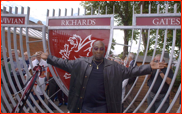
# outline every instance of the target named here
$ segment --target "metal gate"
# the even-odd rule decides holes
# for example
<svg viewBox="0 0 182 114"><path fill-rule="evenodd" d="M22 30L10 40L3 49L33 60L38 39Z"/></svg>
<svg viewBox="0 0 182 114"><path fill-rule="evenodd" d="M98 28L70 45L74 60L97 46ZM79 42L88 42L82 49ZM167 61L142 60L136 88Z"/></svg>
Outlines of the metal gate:
<svg viewBox="0 0 182 114"><path fill-rule="evenodd" d="M19 83L17 76L16 78L16 73L15 68L11 67L13 75L15 76L15 81L17 82L18 88L22 91L17 91L13 84L10 72L8 66L9 63L13 65L11 50L13 48L17 50L19 46L21 54L22 59L25 60L23 53L26 51L23 47L23 35L26 39L26 49L28 53L30 63L31 67L32 65L29 43L34 43L36 46L36 42L42 42L42 51L46 51L47 47L46 42L48 37L48 33L45 28L49 26L39 25L29 25L29 16L30 8L28 8L26 16L24 13L24 8L21 9L21 14L17 14L19 8L15 8L15 14L12 14L11 6L7 14L5 6L3 9L3 13L1 13L1 18L15 17L20 17L24 19L24 23L17 23L17 19L15 23L4 23L3 25L1 20L1 51L4 51L1 54L1 58L3 57L3 60L1 59L2 63L4 60L4 66L1 65L1 112L3 113L12 112L13 109L20 100L20 96L23 94L23 89ZM171 35L173 36L173 40L167 68L166 73L158 91L152 101L150 105L147 106L143 112L146 113L148 112L152 105L156 100L165 83L165 81L167 78L167 74L169 73L170 67L173 61L173 57L175 46L176 39L177 35L176 34L177 30L181 30L181 25L169 26L159 25L161 26L145 25L139 25L137 19L142 18L159 16L164 17L168 17L172 16L177 17L181 17L181 13L177 13L177 5L174 5L174 13L168 13L168 8L166 4L166 9L165 14L159 14L159 4L156 14L151 14L151 9L149 5L149 14L142 14L142 5L140 14L134 14L134 6L133 9L133 26L116 26L112 23L110 30L112 31L117 29L124 30L131 30L132 32L131 41L131 45L127 45L129 48L129 54L131 51L132 43L134 35L134 31L138 31L140 33L139 36L138 50L135 59L136 60L138 59L142 41L142 30L148 30L148 36L146 50L142 64L146 63L147 54L150 43L151 35L155 35L155 41L154 50L152 56L152 60L156 54L159 37L159 31L162 30L164 34L163 47L161 54L161 62L164 55L168 37L167 36L169 30L172 31ZM68 111L57 106L54 101L51 100L46 91L44 91L45 100L42 100L40 96L35 92L43 106L41 108L30 93L30 97L34 104L37 109L35 110L27 99L26 104L23 109L23 112L28 113L28 106L33 113L39 112L43 113L47 111L51 113L56 112L66 112ZM168 90L161 104L157 109L156 114L161 109L165 101L172 90L176 78L181 64L181 49L178 55L176 66L172 80ZM176 113L181 113L181 104L178 104L177 101L179 98L181 90L181 84L180 84L176 93L173 99L171 99L170 105L166 113L170 113L173 108ZM153 82L151 86L143 97L143 98L133 112L137 113L139 109L145 105L145 102L156 80L157 75L160 71L158 69ZM130 104L126 108L123 113L126 113L142 92L142 90L146 85L147 80L148 76L145 77L138 91ZM48 65L53 75L53 78L56 82L62 91L68 96L68 90L65 86L60 78L57 78L53 70L52 66ZM133 90L136 84L139 77L137 77L130 90L125 96L122 102L124 102ZM26 83L27 79L25 81L19 62L18 65L18 70L22 79L24 84ZM29 38L32 34L40 38L40 40L30 41ZM49 9L47 12L47 18L54 18L55 16L55 10L53 10L52 17L49 14ZM56 110L51 110L47 103L50 102ZM28 68L24 67L28 78L31 77L28 72ZM16 61L18 61L19 55L15 50ZM11 62L7 62L7 57L6 53L7 51ZM19 45L17 42L17 34L19 34L20 40ZM15 94L12 95L9 88L10 86ZM118 44L116 41L115 45L127 46L124 44ZM65 9L65 14L64 18L67 17L67 9ZM114 16L114 5L113 7L113 14L109 14L110 15ZM58 18L60 15L60 11L59 9ZM14 48L10 43L13 42ZM73 8L71 14L73 17ZM80 12L78 8L78 17ZM25 67L26 65L25 61L23 64ZM106 12L105 16L109 15L107 13ZM91 16L93 12L91 9ZM38 86L40 86L38 79ZM109 51L111 46L110 42ZM107 6L105 11L107 12ZM71 16L67 18L72 18ZM111 33L111 38L113 35ZM107 58L109 54L105 57ZM5 77L5 73L7 74ZM85 14L86 16L86 9Z"/></svg>

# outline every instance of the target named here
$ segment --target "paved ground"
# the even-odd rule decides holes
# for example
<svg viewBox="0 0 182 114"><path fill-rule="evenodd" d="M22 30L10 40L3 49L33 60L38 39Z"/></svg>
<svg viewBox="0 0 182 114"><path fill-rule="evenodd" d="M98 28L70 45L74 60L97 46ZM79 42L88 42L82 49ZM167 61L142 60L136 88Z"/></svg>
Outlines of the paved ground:
<svg viewBox="0 0 182 114"><path fill-rule="evenodd" d="M177 109L178 111L179 105L179 97L172 108L173 109L169 112L172 113L176 113ZM147 106L147 102L143 102L145 103L140 107L140 111L135 112L137 113L142 113L146 110L148 105ZM63 106L59 107L64 113L67 113L68 112L67 107L68 106L62 105ZM55 113L61 113L59 111L55 110L52 111ZM58 101L55 101L55 103L58 107ZM46 112L49 112L44 108L42 109ZM135 102L137 106L140 102ZM37 109L37 113L40 113L39 109L38 111ZM30 113L33 111L29 111ZM171 101L170 100L170 102L171 102Z"/></svg>
<svg viewBox="0 0 182 114"><path fill-rule="evenodd" d="M68 112L67 107L68 106L62 105L63 106L59 107L64 113L67 113ZM61 113L59 111L55 110L52 111L55 113ZM58 106L58 101L53 102ZM47 109L43 108L44 111L47 112L48 112ZM41 111L37 110L38 113L41 113L39 112ZM31 111L30 110L30 112L31 112Z"/></svg>
<svg viewBox="0 0 182 114"><path fill-rule="evenodd" d="M177 101L170 112L171 113L176 113L177 109L178 111L179 103L179 98ZM137 113L143 113L147 108L148 107L147 102L143 102L145 103L141 106L140 111L137 111ZM63 105L59 108L64 112L67 113L68 112L67 107L68 106ZM52 110L56 113L58 113L60 112L56 110ZM137 106L139 103L140 102L136 102ZM58 106L58 102L54 102L57 104ZM46 113L46 110L45 111ZM141 111L143 112L140 112Z"/></svg>

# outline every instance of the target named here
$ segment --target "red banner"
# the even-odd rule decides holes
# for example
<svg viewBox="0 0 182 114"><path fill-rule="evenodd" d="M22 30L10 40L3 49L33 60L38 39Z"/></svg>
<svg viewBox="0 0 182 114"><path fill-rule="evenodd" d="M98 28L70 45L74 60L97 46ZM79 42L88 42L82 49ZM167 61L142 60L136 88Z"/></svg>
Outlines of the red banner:
<svg viewBox="0 0 182 114"><path fill-rule="evenodd" d="M49 41L51 54L57 57L65 59L74 60L77 58L84 57L88 56L86 57L92 56L92 46L95 41L99 40L104 42L106 47L105 46L106 51L108 46L110 35L110 30L72 30L68 29L70 30L49 30ZM58 68L56 68L57 72L67 89L69 89L71 75L68 73Z"/></svg>
<svg viewBox="0 0 182 114"><path fill-rule="evenodd" d="M1 15L1 24L25 24L25 17L2 17Z"/></svg>
<svg viewBox="0 0 182 114"><path fill-rule="evenodd" d="M146 25L151 26L149 25L156 26L180 26L181 24L181 17L136 17L136 26L148 26Z"/></svg>

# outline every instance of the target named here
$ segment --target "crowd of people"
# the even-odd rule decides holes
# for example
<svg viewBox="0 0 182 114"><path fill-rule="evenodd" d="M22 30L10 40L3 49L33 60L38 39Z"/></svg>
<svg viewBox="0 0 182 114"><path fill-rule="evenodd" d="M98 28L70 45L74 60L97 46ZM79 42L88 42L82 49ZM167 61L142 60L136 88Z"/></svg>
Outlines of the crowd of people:
<svg viewBox="0 0 182 114"><path fill-rule="evenodd" d="M152 106L149 112L151 113L155 113L155 112L160 105L163 100L164 97L167 92L168 89L170 84L173 77L173 73L172 69L170 69L167 77L166 82L155 102ZM158 88L162 82L166 72L167 68L164 68L160 70L155 83L152 89L147 98L147 102L149 106L155 96L158 90ZM130 53L129 55L124 58L124 60L121 59L117 57L116 58L110 57L109 60L115 61L123 65L128 68L129 67L133 67L137 66L137 63L135 63L135 55L134 53ZM122 83L122 99L124 99L125 93L128 93L132 86L136 78L137 77L132 77L134 78L125 79ZM150 87L154 79L157 70L153 70L151 73L150 75L149 73L147 85ZM134 97L134 94L132 90L131 92L127 97L127 98L124 103L122 101L122 104L128 106L132 101ZM163 106L159 111L159 113L164 113L167 109L169 106L169 95L166 101L165 101ZM131 113L136 109L137 105L134 101L129 110L126 112ZM159 54L158 53L155 57L155 62L158 63L160 61L161 55ZM140 113L142 110L138 109ZM162 61L165 62L164 58ZM125 108L123 105L123 109L125 109Z"/></svg>
<svg viewBox="0 0 182 114"><path fill-rule="evenodd" d="M164 60L160 62L161 55L156 55L154 59L147 65L137 66L135 59L135 54L131 53L123 59L109 57L108 59L104 58L105 48L104 43L100 41L96 41L93 45L92 51L93 55L92 57L80 58L73 61L68 60L55 57L51 55L47 52L46 53L39 51L32 55L30 60L26 51L24 54L25 61L20 56L20 50L17 51L18 55L16 55L14 49L11 50L12 58L7 57L5 60L7 60L9 70L5 70L4 59L2 55L1 58L1 64L6 81L10 89L12 96L16 95L19 92L23 89L26 81L31 78L34 73L33 68L39 64L44 67L43 72L38 78L38 82L35 83L34 88L36 89L32 89L31 94L40 106L41 104L37 97L37 93L45 101L44 92L48 91L48 95L52 101L58 98L59 102L58 106L64 105L68 105L68 110L71 112L80 112L84 113L105 112L105 113L110 112L123 112L125 108L131 103L134 96L133 95L132 90L124 103L123 100L126 93L128 93L131 87L135 81L137 76L149 74L147 85L150 87L153 81L156 74L156 69L160 69L158 76L152 90L149 95L147 101L149 106L159 88L157 87L161 84L166 72L166 64ZM66 96L60 89L53 78L53 76L50 71L48 64L49 64L62 69L70 73L71 75L69 97ZM151 113L154 113L159 106L162 100L168 89L170 84L173 77L173 73L170 69L166 82L159 96L155 102L150 110ZM165 112L169 105L169 96L163 107L159 112ZM134 102L128 111L128 112L132 113L137 106ZM13 84L8 81L7 71L9 71ZM48 105L51 110L55 110L55 108L48 101ZM28 99L31 104L35 107L35 106L30 97ZM27 73L25 69L28 69L28 75ZM2 54L2 48L1 46L1 56ZM16 88L12 88L12 84ZM28 105L25 106L30 110L29 109ZM21 77L22 74L25 77ZM54 66L53 69L55 71ZM15 57L18 56L18 58Z"/></svg>
<svg viewBox="0 0 182 114"><path fill-rule="evenodd" d="M32 89L30 94L31 94L39 105L42 106L37 96L38 94L43 99L41 100L45 100L44 94L42 93L46 92L49 94L48 95L52 101L58 97L59 102L58 105L59 107L63 105L67 105L67 97L59 88L54 79L50 71L46 61L42 59L38 53L39 52L37 52L30 57L30 60L27 52L24 52L24 61L20 56L20 52L21 51L17 50L18 58L16 58L15 51L16 50L12 49L11 48L12 60L11 57L6 57L6 60L8 64L8 70L6 70L5 65L2 47L1 48L1 64L5 78L7 84L11 94L12 94L12 96L16 101L16 95L22 96L21 93L29 83L30 82L30 78L33 76L34 72L32 69L39 64L41 66L43 66L43 70L42 74L38 76L38 81L35 82L34 87L36 89ZM28 100L33 107L35 109L36 109L35 105L31 99L32 98L28 97ZM11 104L11 102L6 91L5 91L7 99L8 99ZM10 74L12 82L8 79L8 73ZM53 109L52 105L48 102L48 106L53 110ZM28 111L30 110L29 106L27 104L26 106ZM26 70L27 68L28 73L27 75ZM32 62L32 67L30 63L30 62ZM3 86L3 81L1 81L2 83ZM20 76L22 75L23 77Z"/></svg>
<svg viewBox="0 0 182 114"><path fill-rule="evenodd" d="M131 67L131 68L137 66L137 63L135 61L135 55L134 53L130 53L129 55L124 58L124 60L118 57L113 58L113 56L111 59L111 57L108 59L116 62L120 64L125 66L126 68ZM135 81L136 77L134 77L127 79L123 80L122 85L122 100L124 99L125 95L125 93L128 93L132 86ZM129 104L133 101L132 100L134 97L133 91L131 91L129 95L128 95L126 100L124 101L126 102L121 101L122 105L122 113L126 107L130 105ZM131 113L135 110L135 108L138 106L135 103L135 101L131 106L129 110L126 112ZM140 111L140 108L139 111L141 112L143 111Z"/></svg>

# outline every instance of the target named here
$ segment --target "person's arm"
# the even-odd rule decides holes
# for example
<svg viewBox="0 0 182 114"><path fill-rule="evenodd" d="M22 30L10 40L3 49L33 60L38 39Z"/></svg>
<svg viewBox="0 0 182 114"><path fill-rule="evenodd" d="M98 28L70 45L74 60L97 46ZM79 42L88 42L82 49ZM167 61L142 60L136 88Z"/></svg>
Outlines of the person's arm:
<svg viewBox="0 0 182 114"><path fill-rule="evenodd" d="M169 86L172 80L171 78L167 77L166 82ZM161 71L159 73L162 79L164 79L165 74Z"/></svg>
<svg viewBox="0 0 182 114"><path fill-rule="evenodd" d="M30 69L29 71L31 76L33 76L32 70Z"/></svg>
<svg viewBox="0 0 182 114"><path fill-rule="evenodd" d="M154 62L154 58L150 63L150 64L138 66L126 68L123 66L122 65L121 71L124 71L123 79L125 79L138 76L144 75L151 74L152 70L155 69L164 69L162 68L166 67L167 63L163 62L157 62L159 63Z"/></svg>
<svg viewBox="0 0 182 114"><path fill-rule="evenodd" d="M150 74L152 70L150 65L148 64L149 65L144 65L132 67L127 67L129 68L122 66L122 68L120 70L123 77L123 79L132 78L133 77L145 75ZM119 72L119 69L118 70Z"/></svg>
<svg viewBox="0 0 182 114"><path fill-rule="evenodd" d="M74 65L75 61L79 60L78 59L74 60L70 60L59 58L56 57L49 54L48 51L48 49L46 53L42 52L38 52L41 54L41 58L48 61L47 62L47 63L59 68L60 68L68 72L69 74L71 72L72 68Z"/></svg>
<svg viewBox="0 0 182 114"><path fill-rule="evenodd" d="M46 83L45 92L47 89L49 84L49 80L48 82L49 78L45 77L45 85ZM48 68L47 69L48 73L49 72L49 75L50 77L50 69L49 71L48 72Z"/></svg>
<svg viewBox="0 0 182 114"><path fill-rule="evenodd" d="M45 92L47 89L48 85L46 83Z"/></svg>
<svg viewBox="0 0 182 114"><path fill-rule="evenodd" d="M49 70L48 72L47 70L47 80L49 80L50 74Z"/></svg>
<svg viewBox="0 0 182 114"><path fill-rule="evenodd" d="M35 91L37 86L37 81L35 85L34 83ZM32 87L33 96L34 95L36 95L33 89Z"/></svg>
<svg viewBox="0 0 182 114"><path fill-rule="evenodd" d="M54 57L56 56L49 55L47 59L47 63L59 68L61 68L63 70L68 71L66 72L71 73L71 71L74 65L75 61L78 61L78 59L74 60L70 60Z"/></svg>

